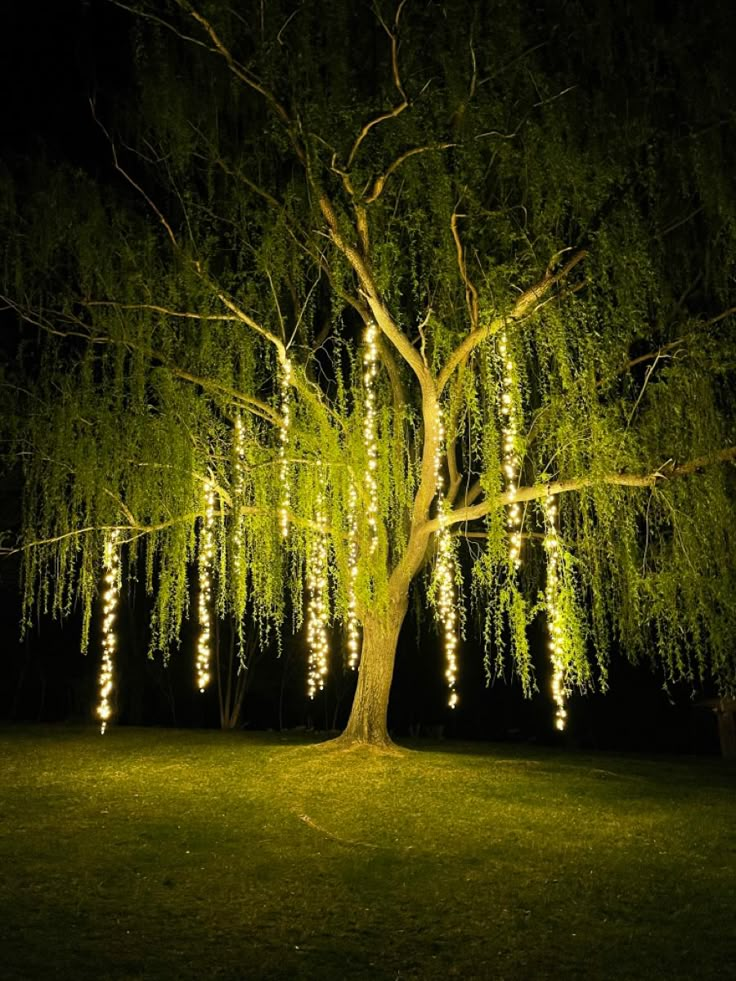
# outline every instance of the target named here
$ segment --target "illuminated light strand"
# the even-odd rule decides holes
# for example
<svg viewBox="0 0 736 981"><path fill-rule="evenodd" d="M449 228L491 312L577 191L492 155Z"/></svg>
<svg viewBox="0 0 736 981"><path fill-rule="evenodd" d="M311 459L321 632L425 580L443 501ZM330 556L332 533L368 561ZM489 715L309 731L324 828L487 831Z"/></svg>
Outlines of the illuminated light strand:
<svg viewBox="0 0 736 981"><path fill-rule="evenodd" d="M359 630L356 609L356 589L358 573L358 501L357 492L354 484L351 479L348 496L349 511L348 522L348 547L347 630L348 666L351 670L355 670L359 661L360 647Z"/></svg>
<svg viewBox="0 0 736 981"><path fill-rule="evenodd" d="M520 464L516 445L519 430L516 405L513 396L515 381L515 367L508 349L508 339L506 333L501 332L498 343L498 351L502 361L502 390L501 401L504 481L506 494L510 497L517 492ZM507 526L510 536L509 558L515 569L519 568L521 564L522 526L522 509L518 503L512 501L507 510Z"/></svg>
<svg viewBox="0 0 736 981"><path fill-rule="evenodd" d="M288 461L286 455L290 440L291 406L291 381L292 369L290 360L286 356L283 361L280 382L280 407L282 422L280 433L279 462L280 499L278 511L279 526L282 537L287 539L289 531L289 513L291 502L291 492Z"/></svg>
<svg viewBox="0 0 736 981"><path fill-rule="evenodd" d="M368 459L368 463L365 479L367 494L367 518L369 529L370 553L374 554L378 541L378 487L376 477L378 451L376 431L377 427L376 418L375 381L378 371L378 328L372 320L366 327L364 338L365 346L363 357L363 380L365 392L366 412L364 422L364 442Z"/></svg>
<svg viewBox="0 0 736 981"><path fill-rule="evenodd" d="M444 495L444 483L441 465L441 453L445 437L445 432L441 408L438 404L438 433L434 461L439 525L435 574L437 589L437 611L442 630L445 659L445 678L449 690L448 705L453 709L457 706L459 698L456 688L458 667L457 658L458 637L457 632L457 616L454 577L455 562L451 544L450 531L446 524L447 516L447 505Z"/></svg>
<svg viewBox="0 0 736 981"><path fill-rule="evenodd" d="M98 682L99 698L97 709L97 715L101 722L100 733L104 735L112 713L111 697L114 683L114 661L116 645L115 623L119 601L120 587L120 561L118 545L119 532L113 531L105 536L103 556L103 583L102 658Z"/></svg>
<svg viewBox="0 0 736 981"><path fill-rule="evenodd" d="M564 640L561 627L559 606L557 601L559 590L559 541L557 525L557 505L553 495L547 495L544 505L545 532L544 545L547 555L545 598L549 639L549 649L553 672L551 684L552 697L555 704L555 727L561 732L566 726L567 712L565 705L564 672Z"/></svg>
<svg viewBox="0 0 736 981"><path fill-rule="evenodd" d="M203 693L210 680L212 617L211 607L212 601L212 575L214 563L215 543L214 529L215 519L215 491L211 481L205 481L205 513L202 520L200 531L198 566L199 589L198 602L198 614L199 634L197 648L196 671L196 680L199 691Z"/></svg>
<svg viewBox="0 0 736 981"><path fill-rule="evenodd" d="M234 455L235 453L233 488L236 507L242 502L245 486L245 431L241 416L237 415L234 425ZM241 582L244 572L242 558L242 552L244 540L242 519L242 515L238 509L234 516L235 528L233 539L233 551L234 557L233 566L237 582Z"/></svg>
<svg viewBox="0 0 736 981"><path fill-rule="evenodd" d="M329 652L328 623L328 553L323 493L319 492L317 499L314 517L318 527L318 534L311 553L307 579L308 595L307 624L307 642L309 650L308 673L308 697L313 699L317 691L323 689L328 669Z"/></svg>

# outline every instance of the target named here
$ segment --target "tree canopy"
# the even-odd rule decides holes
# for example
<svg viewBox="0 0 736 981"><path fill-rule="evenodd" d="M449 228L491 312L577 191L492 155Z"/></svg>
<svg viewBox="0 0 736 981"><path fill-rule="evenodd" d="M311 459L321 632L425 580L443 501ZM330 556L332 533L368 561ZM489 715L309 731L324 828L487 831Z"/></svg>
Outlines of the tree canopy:
<svg viewBox="0 0 736 981"><path fill-rule="evenodd" d="M90 128L98 133L112 166L11 161L2 181L3 295L25 324L10 421L11 454L23 468L24 616L84 609L85 645L100 586L105 543L114 532L124 580L141 576L153 598L151 651L175 649L197 589L215 615L253 621L264 640L307 623L313 688L322 684L329 645L333 662L361 659L358 692L348 731L354 738L382 741L397 633L415 588L434 607L445 643L451 703L462 690L456 631L480 640L489 676L511 665L528 692L536 686L528 624L547 614L560 712L566 690L604 685L611 650L658 663L666 680L710 681L732 692L735 678L734 361L736 227L734 73L728 56L732 22L712 6L632 4L624 20L617 4L464 2L197 4L113 3L131 67L123 92L91 92Z"/></svg>

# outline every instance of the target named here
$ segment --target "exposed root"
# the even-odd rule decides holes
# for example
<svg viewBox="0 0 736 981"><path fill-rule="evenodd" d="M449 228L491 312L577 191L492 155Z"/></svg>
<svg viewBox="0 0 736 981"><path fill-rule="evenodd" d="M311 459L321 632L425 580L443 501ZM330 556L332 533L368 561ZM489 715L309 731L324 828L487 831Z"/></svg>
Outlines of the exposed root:
<svg viewBox="0 0 736 981"><path fill-rule="evenodd" d="M343 733L339 737L315 744L309 748L322 752L339 753L363 753L383 756L404 757L410 752L398 746L389 739L378 741L360 739Z"/></svg>
<svg viewBox="0 0 736 981"><path fill-rule="evenodd" d="M359 847L375 849L380 849L380 846L370 843L343 838L321 827L306 814L298 814L298 818L302 821L309 827L320 834L342 845L352 847Z"/></svg>
<svg viewBox="0 0 736 981"><path fill-rule="evenodd" d="M318 825L308 814L295 814L298 818L314 831L339 844L346 847L367 848L377 850L382 850L395 851L396 849L390 846L385 846L363 841L343 838ZM404 846L402 850L411 851L414 846Z"/></svg>

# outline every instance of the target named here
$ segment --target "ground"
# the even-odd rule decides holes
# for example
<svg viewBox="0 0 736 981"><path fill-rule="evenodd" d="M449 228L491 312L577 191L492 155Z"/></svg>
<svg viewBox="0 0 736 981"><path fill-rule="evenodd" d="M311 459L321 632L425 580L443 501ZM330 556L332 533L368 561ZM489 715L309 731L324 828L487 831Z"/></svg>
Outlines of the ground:
<svg viewBox="0 0 736 981"><path fill-rule="evenodd" d="M396 756L369 752L325 753L275 735L114 728L102 739L96 729L36 728L0 729L0 933L4 981L78 981L288 979L505 979L722 978L733 957L736 866L733 814L735 766L716 760L575 755L529 747L435 744Z"/></svg>

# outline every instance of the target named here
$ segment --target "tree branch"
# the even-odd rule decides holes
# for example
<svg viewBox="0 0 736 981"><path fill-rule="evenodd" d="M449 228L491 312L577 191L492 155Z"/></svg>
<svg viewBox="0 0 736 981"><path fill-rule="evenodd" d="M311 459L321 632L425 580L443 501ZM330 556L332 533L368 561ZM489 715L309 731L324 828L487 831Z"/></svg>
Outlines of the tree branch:
<svg viewBox="0 0 736 981"><path fill-rule="evenodd" d="M495 508L515 503L521 503L580 490L600 484L638 488L650 488L665 480L691 475L697 471L716 464L736 460L736 445L707 455L703 455L678 466L665 466L649 474L611 474L595 478L590 477L550 482L529 487L520 487L513 494L505 493L475 505L461 508L448 514L445 523L449 525L472 521L485 516ZM430 534L439 530L439 521L435 518L427 523L427 529Z"/></svg>
<svg viewBox="0 0 736 981"><path fill-rule="evenodd" d="M231 72L242 82L264 97L281 121L286 127L301 159L303 155L303 151L293 138L292 120L283 105L267 87L243 65L236 61L231 52L222 41L209 20L185 0L174 0L179 7L199 24L212 41L215 49L225 61Z"/></svg>
<svg viewBox="0 0 736 981"><path fill-rule="evenodd" d="M241 318L235 315L209 314L204 314L191 311L179 311L156 304L140 303L121 303L112 301L79 300L80 305L88 308L97 307L109 307L122 310L146 310L177 318L207 321L240 322Z"/></svg>
<svg viewBox="0 0 736 981"><path fill-rule="evenodd" d="M510 312L503 316L494 318L489 324L472 332L462 341L451 355L439 375L437 384L439 393L443 390L455 370L479 344L511 323L521 321L525 316L532 315L539 307L540 301L553 286L565 279L572 269L588 255L587 250L578 250L557 273L552 273L549 265L541 280L521 294Z"/></svg>
<svg viewBox="0 0 736 981"><path fill-rule="evenodd" d="M180 245L169 222L150 196L146 192L119 163L116 146L105 126L97 119L94 101L90 98L89 103L94 121L102 132L110 145L114 167L122 176L141 196L146 202L154 213L165 230L175 250L181 251Z"/></svg>
<svg viewBox="0 0 736 981"><path fill-rule="evenodd" d="M150 359L158 362L176 377L197 385L207 390L226 396L278 428L284 425L281 416L268 404L245 394L219 381L195 374L170 363L162 353L138 343L127 337L116 338L109 335L92 334L88 326L82 321L70 315L52 311L63 322L74 322L84 329L78 331L58 329L38 318L31 315L17 304L8 300L8 303L22 319L48 333L62 337L78 337L92 344L116 344L138 351ZM202 317L192 312L173 311L153 304L118 304L113 301L82 301L82 306L106 306L123 309L146 309L177 317L218 320L225 319L240 320L236 317L224 318L215 315Z"/></svg>
<svg viewBox="0 0 736 981"><path fill-rule="evenodd" d="M375 180L371 193L365 200L365 204L370 204L379 198L389 177L396 171L401 164L411 157L418 154L434 150L444 150L457 146L457 143L440 143L412 148L406 151L393 161L384 173Z"/></svg>
<svg viewBox="0 0 736 981"><path fill-rule="evenodd" d="M334 208L324 191L318 189L318 199L320 207L330 229L331 236L335 244L347 259L357 276L361 287L361 292L379 328L413 370L423 388L434 387L429 373L421 358L402 331L398 328L382 300L365 258L352 246L346 242L340 230Z"/></svg>
<svg viewBox="0 0 736 981"><path fill-rule="evenodd" d="M401 98L400 103L392 109L380 114L364 124L354 142L348 157L346 168L349 171L362 143L372 128L382 122L396 117L408 107L409 103L401 81L398 63L398 30L401 13L406 0L400 0L394 20L394 30L390 30L383 20L378 16L381 23L389 37L391 44L391 52L392 72L394 84Z"/></svg>
<svg viewBox="0 0 736 981"><path fill-rule="evenodd" d="M472 332L478 330L479 309L478 291L468 276L463 247L457 225L458 219L463 216L454 211L450 221L452 235L455 243L458 265L461 277L465 285L466 299Z"/></svg>
<svg viewBox="0 0 736 981"><path fill-rule="evenodd" d="M693 331L682 335L674 340L662 345L655 350L627 361L616 371L616 375L620 375L641 364L651 361L657 361L670 351L677 348L698 336L697 332ZM736 314L736 305L723 311L719 314L702 322L698 325L705 328L715 325L729 316ZM604 384L605 379L599 379L598 385Z"/></svg>

